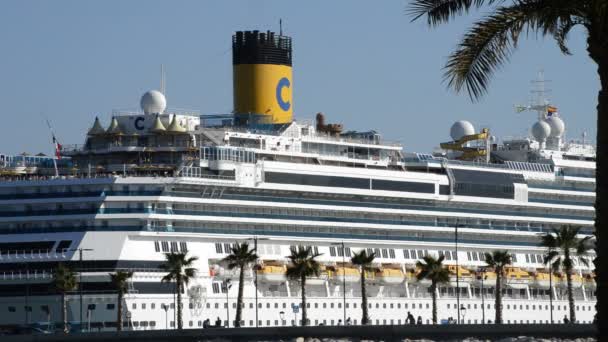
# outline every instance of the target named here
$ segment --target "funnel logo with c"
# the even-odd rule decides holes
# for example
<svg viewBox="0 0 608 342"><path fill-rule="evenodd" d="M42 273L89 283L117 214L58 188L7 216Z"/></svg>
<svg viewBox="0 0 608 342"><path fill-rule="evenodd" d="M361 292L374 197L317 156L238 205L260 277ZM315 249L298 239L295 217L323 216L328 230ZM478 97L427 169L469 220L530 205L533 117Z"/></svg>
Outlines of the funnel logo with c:
<svg viewBox="0 0 608 342"><path fill-rule="evenodd" d="M282 110L287 112L290 108L290 101L284 101L282 94L283 87L284 88L290 88L290 82L288 78L284 77L279 80L279 81L276 88L276 98L277 102Z"/></svg>

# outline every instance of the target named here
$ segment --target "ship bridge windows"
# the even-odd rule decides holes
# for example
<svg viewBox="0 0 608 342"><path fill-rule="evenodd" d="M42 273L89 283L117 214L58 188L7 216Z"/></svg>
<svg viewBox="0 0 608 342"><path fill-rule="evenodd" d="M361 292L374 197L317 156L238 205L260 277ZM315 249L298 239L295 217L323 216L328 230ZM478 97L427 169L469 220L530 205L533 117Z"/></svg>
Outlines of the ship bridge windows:
<svg viewBox="0 0 608 342"><path fill-rule="evenodd" d="M319 250L317 246L310 246L300 245L294 246L296 245L291 245L290 247L290 251L293 252L301 252L309 248L310 248L313 253L318 254L319 254ZM331 251L331 246L330 248L330 253ZM334 249L334 254L335 254L335 250ZM331 255L334 256L336 256L335 255Z"/></svg>
<svg viewBox="0 0 608 342"><path fill-rule="evenodd" d="M265 172L265 181L269 183L288 184L329 187L336 187L379 190L390 191L408 192L431 193L435 193L435 184L431 183L399 181L377 179L346 177L330 176L312 175L291 173L269 172Z"/></svg>

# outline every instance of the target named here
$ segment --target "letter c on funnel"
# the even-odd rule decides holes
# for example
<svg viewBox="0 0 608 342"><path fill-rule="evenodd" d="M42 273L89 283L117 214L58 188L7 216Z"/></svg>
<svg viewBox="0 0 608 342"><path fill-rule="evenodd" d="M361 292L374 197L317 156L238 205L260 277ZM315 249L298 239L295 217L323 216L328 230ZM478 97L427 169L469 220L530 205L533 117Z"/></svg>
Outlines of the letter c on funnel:
<svg viewBox="0 0 608 342"><path fill-rule="evenodd" d="M285 87L290 88L290 82L288 78L284 77L279 80L279 81L276 88L276 98L277 102L282 110L287 112L290 108L290 101L285 102L283 99L282 94L282 89Z"/></svg>

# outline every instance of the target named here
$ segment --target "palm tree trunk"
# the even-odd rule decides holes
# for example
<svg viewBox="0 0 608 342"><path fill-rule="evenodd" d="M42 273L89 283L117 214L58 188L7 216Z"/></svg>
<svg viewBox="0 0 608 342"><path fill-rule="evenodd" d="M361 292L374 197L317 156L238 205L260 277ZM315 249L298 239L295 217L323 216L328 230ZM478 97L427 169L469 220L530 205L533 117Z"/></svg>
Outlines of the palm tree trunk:
<svg viewBox="0 0 608 342"><path fill-rule="evenodd" d="M570 316L570 322L572 323L576 323L575 305L572 286L572 269L570 268L566 268L567 291L568 297Z"/></svg>
<svg viewBox="0 0 608 342"><path fill-rule="evenodd" d="M598 95L596 142L596 171L595 232L596 241L595 246L596 258L594 262L596 277L596 304L598 337L608 335L608 299L605 293L608 282L608 270L607 266L608 252L602 231L602 227L608 223L608 217L603 217L608 214L608 201L601 196L608 190L608 180L604 176L608 171L604 171L607 167L603 165L608 161L608 48L607 44L608 30L605 25L600 25L596 23L592 23L586 27L588 31L587 49L590 56L597 64L601 88Z"/></svg>
<svg viewBox="0 0 608 342"><path fill-rule="evenodd" d="M234 327L240 327L242 312L244 281L244 265L241 265L240 269L239 278L239 284L237 300L237 305L235 321Z"/></svg>
<svg viewBox="0 0 608 342"><path fill-rule="evenodd" d="M183 329L182 314L182 299L181 295L182 289L182 280L179 276L177 280L176 279L177 285L177 290L176 288L177 294L177 320L178 328L179 330Z"/></svg>
<svg viewBox="0 0 608 342"><path fill-rule="evenodd" d="M63 327L64 333L68 333L69 332L67 320L67 300L65 292L62 292L61 298L62 302L62 315Z"/></svg>
<svg viewBox="0 0 608 342"><path fill-rule="evenodd" d="M117 301L118 301L117 306L117 331L122 331L122 307L123 307L122 303L123 295L122 291L119 290L118 292Z"/></svg>
<svg viewBox="0 0 608 342"><path fill-rule="evenodd" d="M306 278L303 274L301 277L301 286L302 306L302 326L306 326L307 324L307 314L306 301L305 286ZM297 326L297 321L296 324Z"/></svg>
<svg viewBox="0 0 608 342"><path fill-rule="evenodd" d="M363 270L362 268L361 275L361 286L362 306L361 304L362 311L362 315L361 324L364 325L369 324L368 307L366 291L365 272L364 268Z"/></svg>
<svg viewBox="0 0 608 342"><path fill-rule="evenodd" d="M502 288L501 284L502 272L497 270L496 275L496 281L495 308L495 324L501 324L502 322Z"/></svg>
<svg viewBox="0 0 608 342"><path fill-rule="evenodd" d="M437 324L437 305L436 286L436 282L434 281L432 281L431 286L432 304L432 320L433 324Z"/></svg>

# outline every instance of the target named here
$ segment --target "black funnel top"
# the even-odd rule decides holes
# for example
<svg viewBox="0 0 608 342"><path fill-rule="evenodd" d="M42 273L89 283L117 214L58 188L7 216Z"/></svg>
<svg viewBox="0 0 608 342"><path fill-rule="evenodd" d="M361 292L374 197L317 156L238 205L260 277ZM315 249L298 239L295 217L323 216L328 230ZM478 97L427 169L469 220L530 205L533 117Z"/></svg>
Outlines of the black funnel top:
<svg viewBox="0 0 608 342"><path fill-rule="evenodd" d="M290 37L277 35L273 32L269 31L265 32L253 31L238 31L232 36L233 65L244 64L268 64L292 66L292 42Z"/></svg>

